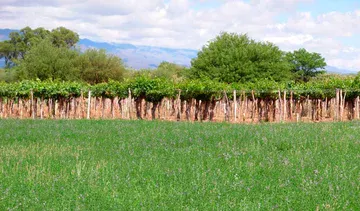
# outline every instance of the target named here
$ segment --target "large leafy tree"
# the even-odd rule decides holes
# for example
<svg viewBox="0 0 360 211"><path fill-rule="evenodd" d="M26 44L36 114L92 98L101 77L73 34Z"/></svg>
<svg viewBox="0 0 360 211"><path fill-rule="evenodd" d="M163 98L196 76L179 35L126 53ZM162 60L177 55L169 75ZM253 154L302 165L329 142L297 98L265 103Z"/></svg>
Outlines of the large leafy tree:
<svg viewBox="0 0 360 211"><path fill-rule="evenodd" d="M122 80L124 76L125 72L125 66L123 62L118 56L112 55L107 54L105 50L101 49L100 50L96 49L87 49L80 57L79 65L80 73L80 78L85 81L92 84L100 83L109 81L110 79L115 80Z"/></svg>
<svg viewBox="0 0 360 211"><path fill-rule="evenodd" d="M197 57L191 61L192 66L190 73L190 78L206 78L226 83L255 81L263 79L268 79L278 81L283 81L291 78L291 74L288 63L285 59L285 55L278 47L271 43L267 42L257 42L251 39L245 34L226 33L226 32L219 35L202 48Z"/></svg>
<svg viewBox="0 0 360 211"><path fill-rule="evenodd" d="M16 60L24 59L27 52L28 52L34 47L41 42L46 39L50 40L52 45L59 48L63 47L70 48L74 46L79 40L78 34L70 30L63 27L56 28L50 32L50 31L40 27L41 28L31 29L30 27L26 27L18 31L14 31L9 34L9 39L4 41L0 42L0 58L4 57L6 62L6 66L9 67L13 66L16 62Z"/></svg>
<svg viewBox="0 0 360 211"><path fill-rule="evenodd" d="M299 81L303 81L308 82L311 78L316 76L325 72L324 69L327 64L326 63L324 58L318 53L312 53L305 50L307 49L302 48L301 49L293 51L294 52L289 52L286 54L286 58L291 66L291 70L294 74L295 79Z"/></svg>
<svg viewBox="0 0 360 211"><path fill-rule="evenodd" d="M50 40L46 39L38 44L32 48L25 54L24 59L18 61L18 64L15 68L15 70L19 79L38 79L43 80L50 79L73 80L79 80L79 52L74 50L63 47L58 48L53 45Z"/></svg>

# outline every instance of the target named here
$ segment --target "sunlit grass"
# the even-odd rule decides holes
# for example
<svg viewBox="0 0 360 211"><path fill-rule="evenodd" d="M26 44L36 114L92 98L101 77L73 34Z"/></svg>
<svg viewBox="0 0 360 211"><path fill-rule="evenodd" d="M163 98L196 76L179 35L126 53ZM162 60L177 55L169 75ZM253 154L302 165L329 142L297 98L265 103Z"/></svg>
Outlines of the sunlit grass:
<svg viewBox="0 0 360 211"><path fill-rule="evenodd" d="M339 123L240 125L206 123L202 124L135 121L62 121L0 120L0 210L127 210L131 209L172 210L196 209L201 210L227 209L240 210L267 210L271 209L290 210L359 210L360 186L360 122Z"/></svg>

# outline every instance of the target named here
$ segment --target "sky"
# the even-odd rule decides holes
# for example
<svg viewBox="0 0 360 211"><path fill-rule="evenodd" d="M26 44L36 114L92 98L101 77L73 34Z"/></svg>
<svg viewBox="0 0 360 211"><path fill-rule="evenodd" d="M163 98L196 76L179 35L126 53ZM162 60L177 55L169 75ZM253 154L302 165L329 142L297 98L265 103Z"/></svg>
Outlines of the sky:
<svg viewBox="0 0 360 211"><path fill-rule="evenodd" d="M80 37L99 41L178 48L194 49L198 50L210 40L214 38L221 32L234 32L240 34L246 33L255 40L273 42L283 50L288 51L304 48L312 52L317 52L326 58L328 65L360 72L360 0L354 0L140 0L76 0L1 0L0 7L0 28L20 29L26 26L52 29L60 26L64 26L79 33Z"/></svg>

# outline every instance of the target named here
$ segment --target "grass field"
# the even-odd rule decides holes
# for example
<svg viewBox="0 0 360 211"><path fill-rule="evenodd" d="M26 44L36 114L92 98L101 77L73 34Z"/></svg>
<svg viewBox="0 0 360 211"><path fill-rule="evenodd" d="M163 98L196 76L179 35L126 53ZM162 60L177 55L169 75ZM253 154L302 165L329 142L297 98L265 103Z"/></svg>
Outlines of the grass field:
<svg viewBox="0 0 360 211"><path fill-rule="evenodd" d="M204 123L205 124L134 121L70 121L46 120L40 121L0 120L0 210L145 210L272 210L360 210L360 122L336 123L243 125Z"/></svg>

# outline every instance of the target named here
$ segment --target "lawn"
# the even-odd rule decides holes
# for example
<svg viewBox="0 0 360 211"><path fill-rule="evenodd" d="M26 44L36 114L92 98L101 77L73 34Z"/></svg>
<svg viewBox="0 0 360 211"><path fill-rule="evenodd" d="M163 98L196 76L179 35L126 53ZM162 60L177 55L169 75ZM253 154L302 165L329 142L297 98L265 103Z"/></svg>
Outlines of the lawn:
<svg viewBox="0 0 360 211"><path fill-rule="evenodd" d="M200 123L141 121L33 120L0 120L0 210L198 210L332 210L360 210L360 122L334 123L238 125L221 123Z"/></svg>

